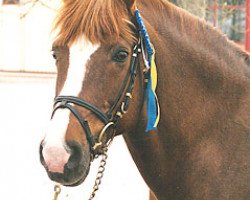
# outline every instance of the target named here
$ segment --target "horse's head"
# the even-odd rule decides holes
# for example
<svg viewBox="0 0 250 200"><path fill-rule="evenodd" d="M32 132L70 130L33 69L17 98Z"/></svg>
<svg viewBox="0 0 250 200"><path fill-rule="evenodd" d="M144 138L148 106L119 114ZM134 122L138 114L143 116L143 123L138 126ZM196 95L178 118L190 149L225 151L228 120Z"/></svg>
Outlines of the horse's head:
<svg viewBox="0 0 250 200"><path fill-rule="evenodd" d="M136 34L132 20L131 10L135 1L118 0L120 1L107 0L107 5L101 1L95 1L91 0L79 1L71 0L73 1L65 1L58 21L59 33L58 37L53 46L53 56L56 61L57 70L56 95L54 109L48 129L40 147L40 153L41 161L47 171L50 178L55 181L63 184L72 186L80 184L86 177L88 173L91 161L96 154L102 153L102 149L109 141L114 136L112 131L114 127L120 131L125 130L129 130L135 123L139 105L141 99L136 94L131 101L132 91L135 83L134 93L139 90L138 84L134 82L136 72L138 68L138 41L135 40ZM127 123L117 123L123 120ZM119 119L127 112L123 119ZM130 110L127 110L130 103Z"/></svg>

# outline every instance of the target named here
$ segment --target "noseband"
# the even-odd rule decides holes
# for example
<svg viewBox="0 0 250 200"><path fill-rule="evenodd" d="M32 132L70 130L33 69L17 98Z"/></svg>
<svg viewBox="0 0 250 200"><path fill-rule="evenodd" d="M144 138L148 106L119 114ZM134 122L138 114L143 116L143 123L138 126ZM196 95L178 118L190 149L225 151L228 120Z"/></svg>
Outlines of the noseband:
<svg viewBox="0 0 250 200"><path fill-rule="evenodd" d="M103 136L107 130L111 127L113 127L113 131L119 120L127 112L132 96L132 90L133 90L136 77L138 71L139 61L139 56L138 56L141 51L140 46L140 41L134 48L132 56L129 70L123 82L122 86L118 95L109 111L105 113L95 106L88 102L84 100L77 97L71 96L57 96L54 101L54 108L52 114L52 118L57 109L69 109L79 122L85 133L88 142L90 147L90 151L93 156L101 153L99 148L106 144L102 143ZM88 121L82 116L73 105L76 105L84 108L92 112L105 126L99 134L98 138L95 138L93 134L90 129ZM119 106L119 102L121 102Z"/></svg>

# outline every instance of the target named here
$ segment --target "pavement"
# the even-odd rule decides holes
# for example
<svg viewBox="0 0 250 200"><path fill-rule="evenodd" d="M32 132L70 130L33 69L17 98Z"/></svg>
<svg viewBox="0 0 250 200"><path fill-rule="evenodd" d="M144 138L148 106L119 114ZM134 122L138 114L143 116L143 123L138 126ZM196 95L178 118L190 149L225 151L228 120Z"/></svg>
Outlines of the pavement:
<svg viewBox="0 0 250 200"><path fill-rule="evenodd" d="M53 193L54 183L50 181L44 169L41 165L39 159L39 144L42 138L51 113L52 105L54 94L55 74L20 73L0 72L0 199L9 200L53 200ZM103 180L100 189L97 193L95 200L148 200L149 193L148 189L131 158L122 137L116 137L109 151L109 156L107 165ZM88 198L92 190L99 162L97 159L92 165L90 172L85 182L81 185L77 187L63 187L58 200L83 200Z"/></svg>

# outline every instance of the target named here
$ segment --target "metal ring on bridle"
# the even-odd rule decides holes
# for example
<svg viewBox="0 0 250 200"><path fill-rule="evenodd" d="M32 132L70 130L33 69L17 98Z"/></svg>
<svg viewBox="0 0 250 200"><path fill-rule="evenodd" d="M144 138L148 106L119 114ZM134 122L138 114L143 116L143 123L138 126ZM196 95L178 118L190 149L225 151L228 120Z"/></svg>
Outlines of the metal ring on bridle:
<svg viewBox="0 0 250 200"><path fill-rule="evenodd" d="M99 135L98 140L93 147L94 150L98 148L98 147L102 145L102 139L104 134L107 130L108 128L114 125L114 122L109 122L109 123L105 125L105 126L102 130Z"/></svg>
<svg viewBox="0 0 250 200"><path fill-rule="evenodd" d="M125 107L125 103L123 102L122 101L121 108L121 112L124 114L128 113L127 112L124 107Z"/></svg>
<svg viewBox="0 0 250 200"><path fill-rule="evenodd" d="M122 114L126 114L127 113L127 109L125 109L125 102L123 101L121 105L121 110ZM126 92L126 97L129 97L127 98L132 99L132 94L128 92L127 94Z"/></svg>

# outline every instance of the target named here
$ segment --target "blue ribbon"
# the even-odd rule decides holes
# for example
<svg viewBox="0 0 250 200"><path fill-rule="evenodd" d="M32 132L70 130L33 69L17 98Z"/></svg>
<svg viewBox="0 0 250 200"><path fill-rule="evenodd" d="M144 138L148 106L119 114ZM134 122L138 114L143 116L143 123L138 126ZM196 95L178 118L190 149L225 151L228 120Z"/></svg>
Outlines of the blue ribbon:
<svg viewBox="0 0 250 200"><path fill-rule="evenodd" d="M135 14L136 20L138 24L140 32L141 32L142 42L144 42L147 54L147 60L149 68L149 78L147 87L146 91L147 95L147 112L148 118L146 130L147 132L151 130L157 130L157 126L159 121L160 113L159 106L157 98L155 91L157 83L157 75L155 63L154 58L154 54L155 52L153 47L150 41L150 37L149 36L145 25L138 9L136 9Z"/></svg>

